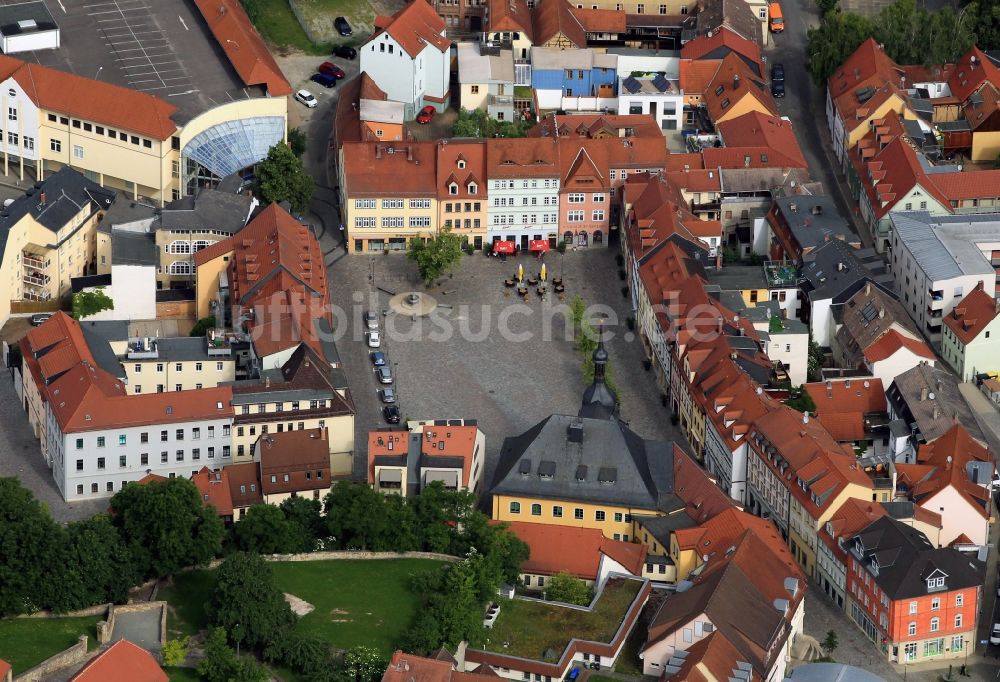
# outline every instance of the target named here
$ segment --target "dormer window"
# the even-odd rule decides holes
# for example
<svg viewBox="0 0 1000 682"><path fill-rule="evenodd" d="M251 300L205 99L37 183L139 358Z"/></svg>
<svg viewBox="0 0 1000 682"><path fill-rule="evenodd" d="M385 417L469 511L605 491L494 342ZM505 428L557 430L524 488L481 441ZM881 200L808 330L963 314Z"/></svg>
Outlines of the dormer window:
<svg viewBox="0 0 1000 682"><path fill-rule="evenodd" d="M466 162L462 159L457 160L457 165L458 169L465 169L466 165Z"/></svg>
<svg viewBox="0 0 1000 682"><path fill-rule="evenodd" d="M477 194L477 184L471 181L468 185L468 194L473 195Z"/></svg>
<svg viewBox="0 0 1000 682"><path fill-rule="evenodd" d="M448 189L450 195L457 195L458 193L458 187L457 183L454 183L454 182L449 184Z"/></svg>

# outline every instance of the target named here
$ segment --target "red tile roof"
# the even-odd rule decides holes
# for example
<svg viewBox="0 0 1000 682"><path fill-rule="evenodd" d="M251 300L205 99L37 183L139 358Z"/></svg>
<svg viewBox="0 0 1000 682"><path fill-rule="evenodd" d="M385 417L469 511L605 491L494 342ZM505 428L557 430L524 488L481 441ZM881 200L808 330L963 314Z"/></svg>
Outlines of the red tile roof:
<svg viewBox="0 0 1000 682"><path fill-rule="evenodd" d="M506 178L557 178L560 174L559 146L556 139L548 138L490 138L487 142L487 161L488 175L491 179Z"/></svg>
<svg viewBox="0 0 1000 682"><path fill-rule="evenodd" d="M984 291L981 281L974 290L965 296L946 317L942 320L963 344L968 344L981 334L984 329L993 321L1000 312L995 298Z"/></svg>
<svg viewBox="0 0 1000 682"><path fill-rule="evenodd" d="M525 34L529 42L534 43L533 32L533 27L530 10L524 0L487 0L487 9L484 19L484 31L488 33L497 32L520 32Z"/></svg>
<svg viewBox="0 0 1000 682"><path fill-rule="evenodd" d="M421 456L426 459L422 466L435 467L434 459L439 457L462 458L463 486L470 487L471 468L475 452L478 427L473 425L448 426L444 427L429 424L423 426L421 430Z"/></svg>
<svg viewBox="0 0 1000 682"><path fill-rule="evenodd" d="M445 22L426 0L414 0L390 17L380 16L375 19L376 30L368 42L385 31L414 59L429 45L441 52L446 52L452 43L445 35Z"/></svg>
<svg viewBox="0 0 1000 682"><path fill-rule="evenodd" d="M198 490L204 505L214 507L219 517L231 517L233 513L233 505L228 470L224 468L213 471L205 466L190 478Z"/></svg>
<svg viewBox="0 0 1000 682"><path fill-rule="evenodd" d="M945 198L951 201L957 201L978 198L993 198L1000 195L1000 170L985 170L943 173L936 173L927 176Z"/></svg>
<svg viewBox="0 0 1000 682"><path fill-rule="evenodd" d="M697 60L681 59L679 67L679 84L685 95L702 95L708 90L711 83L720 68L722 60Z"/></svg>
<svg viewBox="0 0 1000 682"><path fill-rule="evenodd" d="M437 174L437 197L443 201L455 198L470 199L486 202L487 181L486 170L486 146L484 141L456 141L450 140L446 142L439 142L437 148L436 170ZM449 185L453 182L457 185L458 194L452 195L449 191ZM476 183L476 194L469 194L469 183ZM460 162L465 168L459 168Z"/></svg>
<svg viewBox="0 0 1000 682"><path fill-rule="evenodd" d="M258 462L250 462L229 465L225 467L230 487L230 495L234 509L246 508L263 502L259 474L259 467Z"/></svg>
<svg viewBox="0 0 1000 682"><path fill-rule="evenodd" d="M127 640L123 639L114 643L107 649L93 658L70 679L71 682L168 682L168 677L148 651Z"/></svg>
<svg viewBox="0 0 1000 682"><path fill-rule="evenodd" d="M686 651L686 655L679 670L674 673L664 673L663 682L716 682L729 679L740 679L744 682L760 682L761 678L753 669L745 671L746 677L736 678L734 673L740 664L746 662L745 658L722 632L716 631L692 644Z"/></svg>
<svg viewBox="0 0 1000 682"><path fill-rule="evenodd" d="M739 147L755 150L763 147L768 155L767 163L762 161L759 167L753 162L750 167L807 168L808 165L799 146L790 122L776 116L770 116L759 111L754 111L718 124L718 131L722 138L726 148ZM751 155L759 157L759 152ZM736 167L745 167L744 163ZM755 162L761 159L755 158Z"/></svg>
<svg viewBox="0 0 1000 682"><path fill-rule="evenodd" d="M53 380L73 367L85 362L95 367L96 362L86 341L79 323L64 312L58 311L42 325L31 329L21 343L22 353L39 388Z"/></svg>
<svg viewBox="0 0 1000 682"><path fill-rule="evenodd" d="M984 518L989 518L991 506L985 480L982 484L972 483L966 470L966 464L973 461L993 462L992 454L972 437L960 424L955 424L950 430L931 443L921 444L917 454L917 464L897 465L901 482L908 484L910 497L920 505L950 485L961 496Z"/></svg>
<svg viewBox="0 0 1000 682"><path fill-rule="evenodd" d="M314 490L327 490L330 486L330 452L326 428L314 428L265 434L260 437L256 451L259 458L261 487L264 494L276 494Z"/></svg>
<svg viewBox="0 0 1000 682"><path fill-rule="evenodd" d="M624 33L626 29L626 13L618 11L605 9L581 8L572 6L571 11L583 27L587 33Z"/></svg>
<svg viewBox="0 0 1000 682"><path fill-rule="evenodd" d="M453 658L444 656L446 652L442 649L435 658L429 658L408 654L398 650L394 654L382 678L382 682L496 682L498 676L486 665L488 672L484 674L477 672L472 673L453 670Z"/></svg>
<svg viewBox="0 0 1000 682"><path fill-rule="evenodd" d="M840 546L837 538L849 539L880 517L887 515L885 508L877 503L856 498L847 498L833 514L818 534L834 555L842 562L846 564L847 553Z"/></svg>
<svg viewBox="0 0 1000 682"><path fill-rule="evenodd" d="M0 79L14 78L34 103L47 110L130 131L161 141L168 140L178 129L172 118L177 109L164 100L149 94L27 62L0 54Z"/></svg>
<svg viewBox="0 0 1000 682"><path fill-rule="evenodd" d="M876 378L858 378L805 384L804 388L816 405L815 416L838 442L856 441L864 439L864 420L866 414L886 412L887 406L882 380Z"/></svg>
<svg viewBox="0 0 1000 682"><path fill-rule="evenodd" d="M954 97L963 102L984 83L989 82L1000 89L1000 70L988 56L976 46L972 46L957 62L948 79L949 88Z"/></svg>
<svg viewBox="0 0 1000 682"><path fill-rule="evenodd" d="M749 105L755 109L763 110L774 116L779 115L776 106L765 82L753 72L738 54L732 52L722 60L719 68L703 93L703 98L711 120L715 122L722 118L725 114L746 98L751 97L756 102Z"/></svg>
<svg viewBox="0 0 1000 682"><path fill-rule="evenodd" d="M10 663L0 658L0 679L4 679L7 673L11 671L12 667Z"/></svg>
<svg viewBox="0 0 1000 682"><path fill-rule="evenodd" d="M246 86L264 86L268 95L277 97L292 94L292 88L238 0L194 0L197 6L221 48Z"/></svg>
<svg viewBox="0 0 1000 682"><path fill-rule="evenodd" d="M561 34L577 48L583 48L587 47L585 30L567 0L555 0L551 2L544 2L536 5L532 11L533 36L533 42L539 45L543 45Z"/></svg>
<svg viewBox="0 0 1000 682"><path fill-rule="evenodd" d="M702 523L722 513L735 508L735 503L728 494L721 490L698 463L679 447L674 444L674 492L685 504L685 511L695 522Z"/></svg>
<svg viewBox="0 0 1000 682"><path fill-rule="evenodd" d="M647 114L584 114L560 115L551 113L544 116L540 122L529 131L529 137L557 137L564 138L573 136L581 138L612 137L622 137L627 133L629 137L638 138L648 137L657 140L662 140L663 134L654 118Z"/></svg>
<svg viewBox="0 0 1000 682"><path fill-rule="evenodd" d="M665 175L668 181L681 188L693 192L721 192L721 176L717 169L694 170L668 171Z"/></svg>
<svg viewBox="0 0 1000 682"><path fill-rule="evenodd" d="M382 197L391 192L392 196L409 197L437 197L436 171L437 141L406 141L402 142L346 142L343 147L344 173L347 180L345 190L349 197Z"/></svg>
<svg viewBox="0 0 1000 682"><path fill-rule="evenodd" d="M720 49L736 52L751 62L760 65L762 60L760 48L754 41L746 39L725 26L707 35L700 35L684 44L681 50L681 59L687 59L698 60L708 54Z"/></svg>
<svg viewBox="0 0 1000 682"><path fill-rule="evenodd" d="M882 93L882 97L890 93L903 93L900 89L902 73L901 69L887 55L874 39L868 39L858 47L852 55L837 69L828 81L829 95L848 130L852 130L874 110L877 96L862 102L857 93L871 87Z"/></svg>
<svg viewBox="0 0 1000 682"><path fill-rule="evenodd" d="M509 528L514 534L529 546L529 558L520 568L524 574L553 575L564 572L584 580L597 580L602 553L621 564L634 575L641 576L646 553L643 545L606 539L600 529L584 528L525 522L509 522Z"/></svg>
<svg viewBox="0 0 1000 682"><path fill-rule="evenodd" d="M892 356L901 349L905 349L916 355L931 360L935 358L933 351L923 341L906 336L893 329L886 332L873 343L864 349L864 357L871 363L879 362Z"/></svg>

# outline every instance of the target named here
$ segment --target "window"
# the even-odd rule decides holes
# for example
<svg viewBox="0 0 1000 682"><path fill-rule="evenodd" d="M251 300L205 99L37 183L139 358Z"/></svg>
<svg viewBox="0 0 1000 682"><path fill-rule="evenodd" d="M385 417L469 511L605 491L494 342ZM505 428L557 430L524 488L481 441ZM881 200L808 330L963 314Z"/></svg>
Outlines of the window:
<svg viewBox="0 0 1000 682"><path fill-rule="evenodd" d="M963 621L963 616L960 612L959 614L955 614L954 619L954 626L956 629L962 627Z"/></svg>
<svg viewBox="0 0 1000 682"><path fill-rule="evenodd" d="M953 651L960 651L964 649L964 636L959 635L952 638L952 645L951 647Z"/></svg>
<svg viewBox="0 0 1000 682"><path fill-rule="evenodd" d="M105 447L106 439L104 436L100 436L98 437L97 438L97 447L101 448Z"/></svg>
<svg viewBox="0 0 1000 682"><path fill-rule="evenodd" d="M167 463L168 461L168 452L162 450L161 455L161 463Z"/></svg>
<svg viewBox="0 0 1000 682"><path fill-rule="evenodd" d="M140 456L140 466L144 466L148 465L149 460L149 456L148 453L142 453Z"/></svg>
<svg viewBox="0 0 1000 682"><path fill-rule="evenodd" d="M917 626L916 622L910 622L908 625L908 636L915 636L917 631Z"/></svg>
<svg viewBox="0 0 1000 682"><path fill-rule="evenodd" d="M18 146L19 142L19 134L12 132L8 132L7 141L9 146Z"/></svg>
<svg viewBox="0 0 1000 682"><path fill-rule="evenodd" d="M193 448L192 451L192 459L195 460L200 460L200 448Z"/></svg>
<svg viewBox="0 0 1000 682"><path fill-rule="evenodd" d="M602 193L594 193L592 196L592 201L595 203L603 203L605 200L605 195Z"/></svg>
<svg viewBox="0 0 1000 682"><path fill-rule="evenodd" d="M596 222L600 222L604 221L605 217L605 210L593 210L592 213L592 221Z"/></svg>
<svg viewBox="0 0 1000 682"><path fill-rule="evenodd" d="M76 449L83 449L83 446L84 442L82 438L77 438L76 441Z"/></svg>
<svg viewBox="0 0 1000 682"><path fill-rule="evenodd" d="M73 145L73 154L74 158L80 159L84 159L84 150L82 146L78 145Z"/></svg>
<svg viewBox="0 0 1000 682"><path fill-rule="evenodd" d="M126 455L122 455L120 456L119 457L119 466L123 468L127 466L127 457Z"/></svg>
<svg viewBox="0 0 1000 682"><path fill-rule="evenodd" d="M569 193L568 196L568 203L584 203L585 199L585 193Z"/></svg>
<svg viewBox="0 0 1000 682"><path fill-rule="evenodd" d="M584 518L584 510L581 508L575 508L574 511L574 518L577 520L583 520Z"/></svg>
<svg viewBox="0 0 1000 682"><path fill-rule="evenodd" d="M84 460L80 459L76 460L76 470L79 471L83 471L84 465Z"/></svg>
<svg viewBox="0 0 1000 682"><path fill-rule="evenodd" d="M126 445L127 441L127 436L123 434L119 435L119 446L123 446Z"/></svg>
<svg viewBox="0 0 1000 682"><path fill-rule="evenodd" d="M940 599L938 598L934 598L931 603L931 610L938 610L940 607Z"/></svg>
<svg viewBox="0 0 1000 682"><path fill-rule="evenodd" d="M663 15L667 14L667 7L665 4L661 4L660 6L659 4L659 12L662 16Z"/></svg>
<svg viewBox="0 0 1000 682"><path fill-rule="evenodd" d="M940 625L940 619L936 617L930 620L930 632L938 632Z"/></svg>
<svg viewBox="0 0 1000 682"><path fill-rule="evenodd" d="M556 518L562 518L563 514L563 507L557 505L553 506L552 515Z"/></svg>
<svg viewBox="0 0 1000 682"><path fill-rule="evenodd" d="M531 506L531 515L536 516L541 516L541 504L533 503Z"/></svg>
<svg viewBox="0 0 1000 682"><path fill-rule="evenodd" d="M25 150L33 151L35 147L34 138L26 136L23 139L23 146Z"/></svg>
<svg viewBox="0 0 1000 682"><path fill-rule="evenodd" d="M93 493L97 493L99 489L98 484L96 483L92 483L91 486L91 492Z"/></svg>
<svg viewBox="0 0 1000 682"><path fill-rule="evenodd" d="M17 121L18 117L17 111L16 107L8 107L8 119L11 121Z"/></svg>
<svg viewBox="0 0 1000 682"><path fill-rule="evenodd" d="M964 594L962 593L958 593L955 597L955 605L956 607L960 607L964 605Z"/></svg>
<svg viewBox="0 0 1000 682"><path fill-rule="evenodd" d="M472 85L471 88L471 94L479 94L479 86L477 85Z"/></svg>
<svg viewBox="0 0 1000 682"><path fill-rule="evenodd" d="M61 141L56 139L50 139L50 147L51 151L56 152L61 152Z"/></svg>
<svg viewBox="0 0 1000 682"><path fill-rule="evenodd" d="M917 607L918 609L917 602L912 600L909 604L909 614L912 615L917 613Z"/></svg>
<svg viewBox="0 0 1000 682"><path fill-rule="evenodd" d="M103 457L99 457L97 460L97 468L98 470L102 470L106 468L106 459Z"/></svg>
<svg viewBox="0 0 1000 682"><path fill-rule="evenodd" d="M585 212L582 210L573 210L567 212L567 222L583 222L585 218Z"/></svg>
<svg viewBox="0 0 1000 682"><path fill-rule="evenodd" d="M182 450L177 450L175 453L175 460L178 462L183 462L184 460L184 451Z"/></svg>
<svg viewBox="0 0 1000 682"><path fill-rule="evenodd" d="M602 522L606 521L606 515L605 511L601 510L595 510L595 521Z"/></svg>
<svg viewBox="0 0 1000 682"><path fill-rule="evenodd" d="M509 510L511 514L520 514L520 503L515 501L511 501L509 506Z"/></svg>

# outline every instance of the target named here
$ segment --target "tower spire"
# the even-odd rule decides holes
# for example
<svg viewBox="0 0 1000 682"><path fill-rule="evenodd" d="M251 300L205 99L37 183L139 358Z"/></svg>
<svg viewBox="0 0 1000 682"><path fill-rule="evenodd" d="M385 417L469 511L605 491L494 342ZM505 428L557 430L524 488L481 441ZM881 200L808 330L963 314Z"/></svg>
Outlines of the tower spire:
<svg viewBox="0 0 1000 682"><path fill-rule="evenodd" d="M594 370L592 384L585 390L579 414L582 417L613 419L617 417L617 398L606 382L606 376L608 357L603 338L603 326L598 326L598 344L592 356Z"/></svg>

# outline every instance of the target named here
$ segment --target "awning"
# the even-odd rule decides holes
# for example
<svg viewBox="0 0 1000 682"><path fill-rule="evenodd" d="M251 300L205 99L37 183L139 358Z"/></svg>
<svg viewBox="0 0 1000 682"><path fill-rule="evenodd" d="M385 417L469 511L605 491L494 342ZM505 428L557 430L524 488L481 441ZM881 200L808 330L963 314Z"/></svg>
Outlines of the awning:
<svg viewBox="0 0 1000 682"><path fill-rule="evenodd" d="M443 482L446 487L458 487L458 471L449 471L431 470L425 472L425 485L437 481Z"/></svg>
<svg viewBox="0 0 1000 682"><path fill-rule="evenodd" d="M493 252L500 253L513 254L515 251L515 246L514 242L510 241L505 241L501 240L494 243L492 248Z"/></svg>
<svg viewBox="0 0 1000 682"><path fill-rule="evenodd" d="M401 483L401 470L394 468L380 468L378 478L380 483Z"/></svg>
<svg viewBox="0 0 1000 682"><path fill-rule="evenodd" d="M529 250L533 252L540 251L545 251L549 250L550 246L548 240L542 240L530 240L529 245Z"/></svg>

